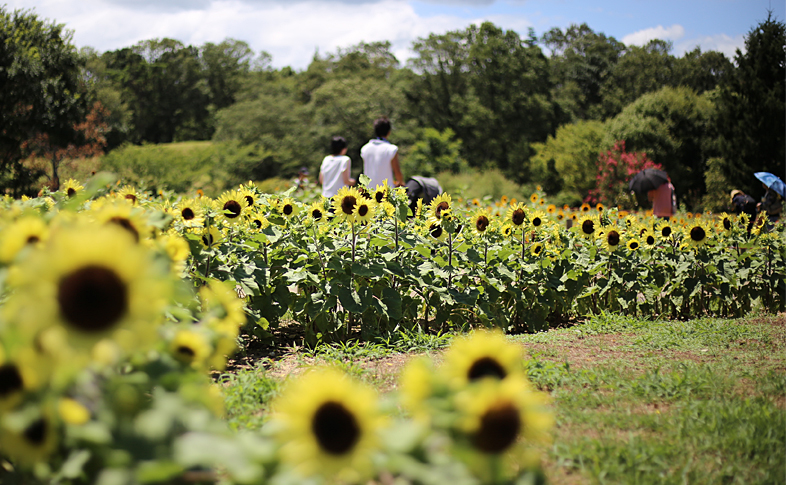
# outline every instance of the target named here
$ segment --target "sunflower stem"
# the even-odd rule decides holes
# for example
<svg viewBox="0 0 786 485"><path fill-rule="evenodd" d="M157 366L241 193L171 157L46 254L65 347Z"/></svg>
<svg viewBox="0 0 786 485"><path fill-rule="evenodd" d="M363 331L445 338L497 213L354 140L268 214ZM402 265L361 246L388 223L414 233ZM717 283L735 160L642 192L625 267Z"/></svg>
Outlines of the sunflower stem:
<svg viewBox="0 0 786 485"><path fill-rule="evenodd" d="M453 272L452 263L452 235L449 231L448 236L448 282L447 289L451 289Z"/></svg>
<svg viewBox="0 0 786 485"><path fill-rule="evenodd" d="M314 234L314 238L315 244L323 275L323 279L327 282L327 277L325 265L322 257L315 226L311 226Z"/></svg>

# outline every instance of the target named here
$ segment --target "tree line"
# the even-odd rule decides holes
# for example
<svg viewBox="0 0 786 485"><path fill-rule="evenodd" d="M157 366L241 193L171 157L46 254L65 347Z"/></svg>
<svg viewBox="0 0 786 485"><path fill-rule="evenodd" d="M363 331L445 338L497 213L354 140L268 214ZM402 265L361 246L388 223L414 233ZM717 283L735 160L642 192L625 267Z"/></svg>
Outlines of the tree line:
<svg viewBox="0 0 786 485"><path fill-rule="evenodd" d="M434 175L444 171L496 168L518 183L540 183L561 202L578 203L594 188L599 154L622 140L629 152L641 152L671 173L681 200L692 209L720 207L731 187L758 193L753 171L783 172L785 119L784 23L770 14L746 35L745 48L730 59L720 52L695 49L677 58L669 41L654 40L643 46L629 46L584 24L552 29L539 37L531 30L524 37L488 22L418 39L412 45L414 56L403 63L392 54L390 42L362 43L327 54L316 53L305 70L273 69L268 52L255 53L245 42L233 39L193 46L168 38L143 41L129 47L101 53L87 47L77 52L64 28L26 11L10 12L0 6L2 46L0 50L0 123L0 186L16 195L33 191L40 175L23 162L33 156L52 158L58 147L81 146L113 150L126 144L165 143L190 140L212 140L244 154L243 163L231 165L238 178L261 180L273 176L292 176L302 165L316 170L332 135L343 135L350 143L349 153L359 170L359 148L371 135L371 120L384 114L394 122L393 138L400 147L405 175ZM55 161L46 175L57 176ZM47 143L30 143L45 134Z"/></svg>

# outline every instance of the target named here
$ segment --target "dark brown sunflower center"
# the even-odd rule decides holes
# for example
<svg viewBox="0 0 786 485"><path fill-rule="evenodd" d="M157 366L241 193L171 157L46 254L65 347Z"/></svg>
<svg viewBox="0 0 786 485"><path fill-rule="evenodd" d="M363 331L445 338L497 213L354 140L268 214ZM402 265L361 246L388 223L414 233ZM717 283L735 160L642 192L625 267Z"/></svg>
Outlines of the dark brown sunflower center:
<svg viewBox="0 0 786 485"><path fill-rule="evenodd" d="M486 356L478 359L471 365L467 372L467 376L470 381L476 380L485 377L492 377L500 379L504 379L506 377L507 373L502 365L495 359Z"/></svg>
<svg viewBox="0 0 786 485"><path fill-rule="evenodd" d="M369 206L365 204L361 204L358 208L358 215L362 217L364 217L368 214L369 210Z"/></svg>
<svg viewBox="0 0 786 485"><path fill-rule="evenodd" d="M632 241L630 244L630 249L634 250L638 249L639 245L639 243L635 241Z"/></svg>
<svg viewBox="0 0 786 485"><path fill-rule="evenodd" d="M66 191L66 193L68 197L72 197L76 195L77 191L73 188L69 187Z"/></svg>
<svg viewBox="0 0 786 485"><path fill-rule="evenodd" d="M517 209L512 213L511 218L512 222L516 225L520 225L524 222L525 218L525 212L521 209Z"/></svg>
<svg viewBox="0 0 786 485"><path fill-rule="evenodd" d="M699 242L704 240L706 236L706 232L703 228L699 226L694 226L690 231L690 236L693 241Z"/></svg>
<svg viewBox="0 0 786 485"><path fill-rule="evenodd" d="M110 329L121 319L128 309L128 293L127 286L113 270L98 265L89 265L78 269L64 276L59 283L57 296L60 312L67 323L80 331L89 332L102 332Z"/></svg>
<svg viewBox="0 0 786 485"><path fill-rule="evenodd" d="M435 214L436 218L441 218L442 211L449 209L449 205L447 202L443 201L436 206L435 210Z"/></svg>
<svg viewBox="0 0 786 485"><path fill-rule="evenodd" d="M314 220L320 220L323 216L323 215L322 211L318 209L314 209L313 211L312 209L311 215Z"/></svg>
<svg viewBox="0 0 786 485"><path fill-rule="evenodd" d="M594 221L590 220L585 220L582 224L581 228L583 233L586 234L592 234L595 230L594 225Z"/></svg>
<svg viewBox="0 0 786 485"><path fill-rule="evenodd" d="M723 225L724 229L728 231L729 230L732 228L731 220L728 218L724 218L723 221Z"/></svg>
<svg viewBox="0 0 786 485"><path fill-rule="evenodd" d="M244 197L248 207L250 207L254 205L254 199L252 196L248 195L247 195Z"/></svg>
<svg viewBox="0 0 786 485"><path fill-rule="evenodd" d="M33 422L24 430L23 435L26 440L36 446L43 444L46 440L48 429L48 424L42 417Z"/></svg>
<svg viewBox="0 0 786 485"><path fill-rule="evenodd" d="M611 246L615 246L619 245L620 241L620 237L619 233L613 230L607 234L607 243Z"/></svg>
<svg viewBox="0 0 786 485"><path fill-rule="evenodd" d="M439 225L432 225L430 229L430 234L435 238L439 238L442 234L443 230L441 226Z"/></svg>
<svg viewBox="0 0 786 485"><path fill-rule="evenodd" d="M475 224L476 228L479 232L483 232L488 228L489 224L489 219L485 216L482 216L478 217Z"/></svg>
<svg viewBox="0 0 786 485"><path fill-rule="evenodd" d="M233 200L229 200L223 205L223 209L226 217L232 219L237 217L241 214L242 208L239 202ZM229 211L229 214L225 213Z"/></svg>
<svg viewBox="0 0 786 485"><path fill-rule="evenodd" d="M195 351L190 347L186 345L181 345L177 347L176 352L181 355L192 358L195 356Z"/></svg>
<svg viewBox="0 0 786 485"><path fill-rule="evenodd" d="M342 198L341 204L341 209L344 214L351 215L358 200L353 196L349 195Z"/></svg>
<svg viewBox="0 0 786 485"><path fill-rule="evenodd" d="M26 243L29 244L33 244L39 242L40 240L39 236L35 235L31 235L26 239Z"/></svg>
<svg viewBox="0 0 786 485"><path fill-rule="evenodd" d="M655 240L654 236L650 235L646 237L646 243L649 245L654 245L655 241Z"/></svg>
<svg viewBox="0 0 786 485"><path fill-rule="evenodd" d="M135 195L131 194L126 194L124 198L131 201L132 203L136 203L137 202L137 198Z"/></svg>
<svg viewBox="0 0 786 485"><path fill-rule="evenodd" d="M356 418L342 403L327 401L320 406L314 414L311 425L312 431L321 449L330 454L341 455L351 451L360 438L361 431Z"/></svg>
<svg viewBox="0 0 786 485"><path fill-rule="evenodd" d="M262 222L258 219L254 219L252 222L257 229L261 229L262 225Z"/></svg>
<svg viewBox="0 0 786 485"><path fill-rule="evenodd" d="M107 222L116 224L123 228L131 233L137 243L139 240L139 233L133 224L129 219L122 217L117 216L112 218Z"/></svg>
<svg viewBox="0 0 786 485"><path fill-rule="evenodd" d="M209 234L204 234L202 237L202 241L205 246L209 247L213 245L214 240L213 235L208 233ZM260 223L260 228L261 226L261 221ZM255 221L258 222L260 221Z"/></svg>
<svg viewBox="0 0 786 485"><path fill-rule="evenodd" d="M502 453L515 443L523 424L521 420L520 414L512 403L504 402L490 408L482 415L480 422L480 426L473 438L474 446L483 453L492 454Z"/></svg>
<svg viewBox="0 0 786 485"><path fill-rule="evenodd" d="M534 227L539 227L542 223L542 219L538 217L534 217L532 223Z"/></svg>
<svg viewBox="0 0 786 485"><path fill-rule="evenodd" d="M23 385L22 377L17 366L13 364L8 363L0 366L0 398L4 398L22 389Z"/></svg>
<svg viewBox="0 0 786 485"><path fill-rule="evenodd" d="M536 245L533 249L534 254L537 255L542 251L542 246L538 245Z"/></svg>
<svg viewBox="0 0 786 485"><path fill-rule="evenodd" d="M291 204L285 204L283 208L283 213L288 216L292 214L294 210L294 206Z"/></svg>
<svg viewBox="0 0 786 485"><path fill-rule="evenodd" d="M195 214L193 210L190 208L184 208L181 212L183 219L187 220L191 220L195 218Z"/></svg>
<svg viewBox="0 0 786 485"><path fill-rule="evenodd" d="M379 191L375 193L375 200L377 203L381 203L384 199L385 195L384 191Z"/></svg>
<svg viewBox="0 0 786 485"><path fill-rule="evenodd" d="M666 238L670 236L672 232L671 228L668 226L661 228L661 233L662 237Z"/></svg>

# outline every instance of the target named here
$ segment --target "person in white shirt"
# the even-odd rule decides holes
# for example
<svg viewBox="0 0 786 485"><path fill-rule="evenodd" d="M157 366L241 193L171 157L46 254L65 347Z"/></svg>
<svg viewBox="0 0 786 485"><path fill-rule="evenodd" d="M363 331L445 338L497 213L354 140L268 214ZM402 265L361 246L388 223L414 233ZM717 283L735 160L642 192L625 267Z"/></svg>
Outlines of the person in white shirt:
<svg viewBox="0 0 786 485"><path fill-rule="evenodd" d="M374 121L374 129L376 136L361 148L361 156L363 160L363 173L371 179L368 185L370 189L383 184L386 179L389 186L400 186L404 185L398 157L398 147L387 140L391 132L391 123L385 116Z"/></svg>
<svg viewBox="0 0 786 485"><path fill-rule="evenodd" d="M330 198L337 194L341 187L355 185L356 180L350 177L351 171L351 159L346 155L347 149L347 142L343 137L335 136L331 142L331 155L326 156L323 160L320 167L319 180L322 185L322 195L327 198Z"/></svg>

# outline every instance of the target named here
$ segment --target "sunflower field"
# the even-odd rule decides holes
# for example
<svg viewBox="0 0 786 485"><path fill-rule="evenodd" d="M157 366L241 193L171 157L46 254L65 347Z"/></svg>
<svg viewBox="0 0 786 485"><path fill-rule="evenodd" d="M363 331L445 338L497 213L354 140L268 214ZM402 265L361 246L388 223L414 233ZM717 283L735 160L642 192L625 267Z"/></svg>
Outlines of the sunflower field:
<svg viewBox="0 0 786 485"><path fill-rule="evenodd" d="M86 187L70 179L60 191L29 199L0 201L0 443L2 483L303 483L303 479L354 482L382 476L399 477L412 483L539 483L538 458L529 445L547 442L552 419L546 396L529 385L518 349L504 341L504 332L536 332L567 320L608 311L679 318L744 315L752 310L783 311L786 274L784 227L727 215L694 214L666 221L604 208L557 209L536 192L528 202L502 200L489 203L455 200L447 193L411 211L405 191L384 186L345 188L333 199L298 200L293 191L267 195L250 183L213 198L141 193L99 174ZM334 369L315 369L288 385L272 405L270 422L261 433L233 433L222 418L223 396L210 371L221 371L246 334L264 340L284 328L296 331L308 345L352 338L371 340L402 332L483 328L453 343L440 366L429 360L415 360L400 376L401 399L391 403Z"/></svg>

